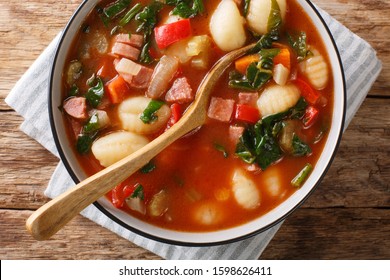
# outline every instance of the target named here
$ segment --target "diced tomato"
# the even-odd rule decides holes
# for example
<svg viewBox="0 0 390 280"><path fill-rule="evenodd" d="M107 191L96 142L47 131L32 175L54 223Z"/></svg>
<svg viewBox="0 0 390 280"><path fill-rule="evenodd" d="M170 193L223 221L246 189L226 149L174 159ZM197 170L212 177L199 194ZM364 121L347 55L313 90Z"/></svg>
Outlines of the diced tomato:
<svg viewBox="0 0 390 280"><path fill-rule="evenodd" d="M130 90L127 83L126 82L120 75L117 75L117 76L106 84L107 93L110 100L113 104L117 104L123 101L127 95L128 95Z"/></svg>
<svg viewBox="0 0 390 280"><path fill-rule="evenodd" d="M251 123L256 123L260 118L260 114L258 109L254 107L244 104L237 104L236 106L235 115L235 119Z"/></svg>
<svg viewBox="0 0 390 280"><path fill-rule="evenodd" d="M319 115L319 110L313 106L308 106L306 109L305 114L303 118L303 123L306 128L308 128L312 126L317 120Z"/></svg>
<svg viewBox="0 0 390 280"><path fill-rule="evenodd" d="M160 26L155 28L154 31L155 38L157 45L161 50L172 44L176 42L186 38L192 34L190 20L188 19L184 19L178 21Z"/></svg>
<svg viewBox="0 0 390 280"><path fill-rule="evenodd" d="M122 184L120 184L114 188L111 192L111 201L116 208L122 208L124 203L125 198L123 194L123 188Z"/></svg>
<svg viewBox="0 0 390 280"><path fill-rule="evenodd" d="M313 105L316 104L321 96L319 92L314 89L305 81L299 78L298 78L293 82L297 85L301 92L301 94L309 104Z"/></svg>

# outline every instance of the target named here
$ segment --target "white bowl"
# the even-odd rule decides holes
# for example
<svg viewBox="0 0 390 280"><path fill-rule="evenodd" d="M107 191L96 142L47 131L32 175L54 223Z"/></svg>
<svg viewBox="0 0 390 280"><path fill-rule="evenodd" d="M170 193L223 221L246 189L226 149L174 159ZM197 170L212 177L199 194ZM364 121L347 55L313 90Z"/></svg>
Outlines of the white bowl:
<svg viewBox="0 0 390 280"><path fill-rule="evenodd" d="M266 214L245 224L227 229L209 232L196 233L176 231L162 228L143 222L116 208L104 197L93 204L104 214L117 223L138 234L155 240L167 243L188 246L206 246L223 244L244 239L266 230L282 221L305 201L325 175L334 157L341 138L345 114L345 106L346 96L345 81L340 56L333 38L328 28L319 13L310 1L302 0L296 0L312 20L322 38L328 54L332 69L334 85L334 107L331 127L323 151L310 176L303 186L299 189L284 202ZM67 136L62 114L58 108L62 103L61 86L63 69L70 46L84 19L99 1L95 0L89 0L82 3L71 18L62 35L55 57L50 79L49 90L49 111L52 130L56 145L62 160L73 180L77 183L85 179L86 175L77 160Z"/></svg>

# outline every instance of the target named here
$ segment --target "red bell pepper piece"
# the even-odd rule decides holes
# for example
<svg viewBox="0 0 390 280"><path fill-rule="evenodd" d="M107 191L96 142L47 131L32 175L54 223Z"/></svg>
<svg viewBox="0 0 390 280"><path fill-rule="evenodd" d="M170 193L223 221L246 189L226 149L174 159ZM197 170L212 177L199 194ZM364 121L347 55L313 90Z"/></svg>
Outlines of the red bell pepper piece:
<svg viewBox="0 0 390 280"><path fill-rule="evenodd" d="M310 127L315 123L318 118L319 114L319 110L313 106L308 106L306 109L303 119L303 123L306 128Z"/></svg>
<svg viewBox="0 0 390 280"><path fill-rule="evenodd" d="M170 106L171 112L171 116L169 120L168 121L166 130L167 129L168 129L173 126L173 125L179 121L182 116L182 110L180 104L176 103L174 103Z"/></svg>
<svg viewBox="0 0 390 280"><path fill-rule="evenodd" d="M308 103L312 105L316 104L321 96L319 92L312 88L307 82L299 78L295 80L295 84L297 85L300 90L302 95Z"/></svg>
<svg viewBox="0 0 390 280"><path fill-rule="evenodd" d="M155 38L157 45L161 50L172 44L178 41L186 38L190 36L192 32L191 31L191 25L189 19L184 19L171 23L167 24L154 28L154 32Z"/></svg>
<svg viewBox="0 0 390 280"><path fill-rule="evenodd" d="M258 109L254 107L244 104L237 104L236 106L235 115L235 119L251 123L256 123L260 118L260 114Z"/></svg>

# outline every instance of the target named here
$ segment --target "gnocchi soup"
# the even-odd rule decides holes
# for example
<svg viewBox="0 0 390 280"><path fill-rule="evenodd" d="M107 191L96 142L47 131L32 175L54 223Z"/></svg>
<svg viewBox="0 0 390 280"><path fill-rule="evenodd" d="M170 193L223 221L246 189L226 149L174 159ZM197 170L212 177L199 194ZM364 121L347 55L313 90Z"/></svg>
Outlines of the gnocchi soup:
<svg viewBox="0 0 390 280"><path fill-rule="evenodd" d="M116 207L139 219L164 228L193 232L209 231L228 228L243 224L265 214L283 202L304 184L322 151L331 121L333 98L333 84L328 57L318 33L311 22L294 0L169 0L164 1L138 0L104 0L99 2L83 23L68 55L63 75L63 103L61 108L69 139L73 144L75 154L87 174L91 175L109 166L144 146L176 124L194 100L198 86L213 65L227 53L250 44L255 44L249 52L232 63L220 77L210 97L205 124L173 143L142 168L108 193L106 197Z"/></svg>

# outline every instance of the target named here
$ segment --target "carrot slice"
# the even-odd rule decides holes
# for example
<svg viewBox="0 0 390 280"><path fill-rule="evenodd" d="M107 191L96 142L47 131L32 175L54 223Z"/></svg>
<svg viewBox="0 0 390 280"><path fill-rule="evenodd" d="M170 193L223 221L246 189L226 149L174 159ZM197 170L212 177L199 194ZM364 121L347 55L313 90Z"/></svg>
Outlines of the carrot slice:
<svg viewBox="0 0 390 280"><path fill-rule="evenodd" d="M118 74L115 78L108 82L106 86L107 90L107 93L110 100L113 104L117 104L123 101L128 94L129 93L129 89L128 85L124 79L119 75Z"/></svg>
<svg viewBox="0 0 390 280"><path fill-rule="evenodd" d="M290 70L291 68L291 57L290 50L287 48L280 48L280 52L273 58L274 65L281 64Z"/></svg>
<svg viewBox="0 0 390 280"><path fill-rule="evenodd" d="M248 55L238 59L238 60L235 61L235 67L238 72L244 75L246 74L246 71L248 67L251 63L256 62L260 60L260 55L258 54L251 54L253 55Z"/></svg>

